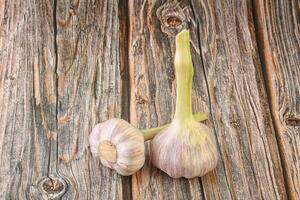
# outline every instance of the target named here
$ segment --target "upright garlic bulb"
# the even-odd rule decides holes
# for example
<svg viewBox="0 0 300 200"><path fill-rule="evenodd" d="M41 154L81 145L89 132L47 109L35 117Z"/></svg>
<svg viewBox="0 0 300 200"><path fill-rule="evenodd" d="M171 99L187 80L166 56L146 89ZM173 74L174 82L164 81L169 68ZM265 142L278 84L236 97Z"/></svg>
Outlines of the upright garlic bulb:
<svg viewBox="0 0 300 200"><path fill-rule="evenodd" d="M103 165L110 168L116 170L120 174L126 176L131 175L138 171L144 164L145 159L144 146L144 142L151 139L159 132L167 127L168 125L161 126L156 128L144 129L141 130L136 128L123 119L114 118L98 124L94 127L91 134L89 138L90 148L92 153L94 157L99 157ZM203 113L196 113L194 116L195 120L200 121L206 120L207 116Z"/></svg>
<svg viewBox="0 0 300 200"><path fill-rule="evenodd" d="M214 169L217 165L218 155L215 141L210 129L205 125L194 120L192 114L192 89L193 67L189 41L190 40L189 31L184 30L176 36L175 68L177 83L177 90L176 109L174 118L170 126L155 136L153 140L151 141L152 159L153 164L172 177L175 178L183 177L188 178L199 177Z"/></svg>

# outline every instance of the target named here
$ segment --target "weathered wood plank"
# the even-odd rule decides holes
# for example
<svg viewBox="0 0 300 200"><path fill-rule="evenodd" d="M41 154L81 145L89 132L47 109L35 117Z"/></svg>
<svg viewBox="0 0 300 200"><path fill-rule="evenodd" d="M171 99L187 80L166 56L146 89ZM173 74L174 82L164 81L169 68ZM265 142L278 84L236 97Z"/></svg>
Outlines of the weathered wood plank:
<svg viewBox="0 0 300 200"><path fill-rule="evenodd" d="M220 150L220 155L223 161L225 173L217 173L217 177L221 177L225 175L231 198L236 199L287 199L276 140L268 105L268 100L266 95L256 42L252 12L252 5L250 1L224 1L220 2L202 1L192 1L192 5L199 28L199 36L201 47L201 54L205 72L210 99L210 105L213 123L218 139ZM215 179L209 176L203 178L203 183L205 195L208 199L213 199L217 198L221 199L228 198L222 194L223 190L215 190L216 187L222 186L222 183L215 184Z"/></svg>
<svg viewBox="0 0 300 200"><path fill-rule="evenodd" d="M54 46L53 5L53 1L26 0L22 1L0 1L0 114L0 154L1 158L0 163L0 199L42 199L38 190L38 182L40 178L49 175L50 148L51 142L57 133L56 116L56 105L55 66L56 54Z"/></svg>
<svg viewBox="0 0 300 200"><path fill-rule="evenodd" d="M174 111L175 95L175 79L173 66L174 50L174 38L170 38L160 30L160 22L157 17L156 12L161 5L161 1L143 1L129 0L129 19L130 23L129 36L129 54L130 76L131 102L130 100L130 118L131 122L141 128L152 127L170 122ZM133 182L132 189L133 199L203 199L199 179L188 180L184 179L173 179L159 170L153 167L149 158L149 144L147 144L146 162L142 170L133 176L132 181Z"/></svg>
<svg viewBox="0 0 300 200"><path fill-rule="evenodd" d="M62 199L130 199L140 199L300 199L300 169L300 128L300 84L299 5L299 1L279 1L255 0L253 6L251 1L215 1L197 0L167 1L147 1L131 0L127 2L114 0L62 1L42 1L38 0L10 1L0 0L0 195L0 199L42 199L40 180L48 176L55 178L47 184L52 185L56 178L69 186L57 185L57 189L68 189ZM176 90L173 61L175 51L174 35L185 26L191 29L193 59L195 70L193 94L194 111L204 111L210 114L209 126L213 129L218 145L220 157L217 169L199 180L173 179L151 165L149 144L147 147L146 164L140 172L129 178L121 177L111 170L102 167L98 159L92 158L88 146L88 136L94 124L116 116L126 118L139 127L152 127L169 122L173 116ZM262 65L259 59L256 41L256 35L260 46ZM266 95L265 86L268 90L270 104ZM265 72L266 82L262 77Z"/></svg>
<svg viewBox="0 0 300 200"><path fill-rule="evenodd" d="M80 1L78 0L71 3L68 1L58 1L57 16L58 75L58 94L59 108L58 112L59 132L58 137L59 173L69 180L69 189L62 199L123 199L123 193L122 178L114 171L101 166L100 161L92 157L88 148L88 137L94 125L107 119L121 116L121 85L119 51L119 33L118 10L118 1L96 1L92 0L88 1ZM124 185L126 191L129 186Z"/></svg>
<svg viewBox="0 0 300 200"><path fill-rule="evenodd" d="M183 199L190 198L201 199L204 195L206 199L287 199L278 151L271 118L268 108L269 104L264 87L262 74L258 54L253 23L251 3L246 1L238 2L185 1L180 3L180 7L170 1L133 1L129 2L130 22L129 58L131 78L131 122L141 127L153 126L170 121L174 108L175 87L173 66L174 44L174 34L183 27L189 26L192 34L192 43L193 59L195 67L194 92L194 110L203 110L211 113L211 125L216 135L220 152L220 159L217 169L201 179L201 183L196 179L187 181L183 179L173 180L160 171L152 167L149 158L142 171L133 176L133 199L157 199L172 198ZM192 190L197 187L197 191Z"/></svg>
<svg viewBox="0 0 300 200"><path fill-rule="evenodd" d="M288 195L290 199L300 199L300 32L299 23L300 15L299 10L300 2L296 0L286 1L272 1L256 0L255 2L257 33L266 77L266 83L270 100L273 119L280 149Z"/></svg>
<svg viewBox="0 0 300 200"><path fill-rule="evenodd" d="M153 127L170 122L174 109L175 97L174 93L175 81L173 66L174 44L173 38L168 38L160 29L160 23L156 15L156 12L161 3L160 1L132 1L129 1L129 19L130 23L129 38L129 54L130 76L131 101L130 108L130 118L131 122L141 128L148 127ZM180 179L173 179L159 170L152 167L149 157L149 143L147 147L146 163L142 170L135 175L133 175L132 188L133 199L203 199L200 182L197 178L192 180Z"/></svg>
<svg viewBox="0 0 300 200"><path fill-rule="evenodd" d="M121 110L122 110L121 114L121 118L130 121L130 79L129 74L128 41L129 36L128 34L130 23L129 25L128 3L127 1L120 1L119 6L119 47L120 61L122 93L121 102L122 105ZM129 177L122 177L123 191L123 195L124 199L131 199L132 197L132 191L131 176L127 176Z"/></svg>

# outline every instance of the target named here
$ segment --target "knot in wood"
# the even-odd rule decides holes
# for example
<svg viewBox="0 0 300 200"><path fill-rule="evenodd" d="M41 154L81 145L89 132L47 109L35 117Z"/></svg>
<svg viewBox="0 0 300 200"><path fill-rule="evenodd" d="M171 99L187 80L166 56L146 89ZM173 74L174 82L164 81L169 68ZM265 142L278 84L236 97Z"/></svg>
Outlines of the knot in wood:
<svg viewBox="0 0 300 200"><path fill-rule="evenodd" d="M290 115L286 117L285 118L286 125L290 126L299 127L300 125L300 118L294 115Z"/></svg>
<svg viewBox="0 0 300 200"><path fill-rule="evenodd" d="M176 16L169 16L171 17L167 18L167 24L170 26L168 27L175 28L181 25L182 23L181 19L180 19Z"/></svg>
<svg viewBox="0 0 300 200"><path fill-rule="evenodd" d="M182 9L177 1L168 1L165 3L157 9L157 16L161 23L161 31L171 36L176 36L177 32L178 33L183 29L187 27L187 18L184 13L183 9Z"/></svg>
<svg viewBox="0 0 300 200"><path fill-rule="evenodd" d="M64 186L62 182L60 180L56 179L56 180L49 179L45 181L42 186L44 191L49 194L53 194L61 192L64 188Z"/></svg>
<svg viewBox="0 0 300 200"><path fill-rule="evenodd" d="M60 197L65 193L67 188L67 184L62 178L55 176L48 176L50 177L45 177L40 180L38 184L40 192L42 193L45 198L50 199L56 199Z"/></svg>
<svg viewBox="0 0 300 200"><path fill-rule="evenodd" d="M137 95L136 98L136 102L139 104L145 104L147 101L148 103L148 101L147 97L141 96L142 95Z"/></svg>

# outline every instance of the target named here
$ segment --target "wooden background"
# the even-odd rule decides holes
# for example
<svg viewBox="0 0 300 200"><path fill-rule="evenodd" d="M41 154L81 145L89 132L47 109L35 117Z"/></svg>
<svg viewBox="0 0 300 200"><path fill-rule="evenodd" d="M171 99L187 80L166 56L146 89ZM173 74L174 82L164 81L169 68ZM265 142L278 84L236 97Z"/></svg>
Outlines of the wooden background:
<svg viewBox="0 0 300 200"><path fill-rule="evenodd" d="M300 0L185 0L181 1L139 0L0 0L0 192L0 199L151 199L198 199L204 200L217 199L224 200L231 199L252 200L300 199ZM88 145L88 137L93 125L113 117L122 117L140 128L153 127L170 122L173 116L176 90L173 63L175 34L185 27L189 27L195 72L193 90L193 101L194 111L203 111L210 114L208 124L216 135L220 157L216 170L203 177L190 180L182 179L173 179L151 165L147 151L146 163L141 171L130 177L121 177L113 171L101 166L100 162L92 157Z"/></svg>

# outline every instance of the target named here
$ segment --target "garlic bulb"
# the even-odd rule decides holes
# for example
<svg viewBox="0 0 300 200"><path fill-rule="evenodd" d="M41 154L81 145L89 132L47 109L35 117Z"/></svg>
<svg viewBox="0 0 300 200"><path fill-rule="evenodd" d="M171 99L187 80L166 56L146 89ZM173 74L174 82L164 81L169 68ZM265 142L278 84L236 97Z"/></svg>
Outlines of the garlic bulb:
<svg viewBox="0 0 300 200"><path fill-rule="evenodd" d="M189 31L184 30L176 36L175 68L177 83L177 94L175 115L171 125L160 133L157 134L151 142L151 149L152 163L173 178L177 178L181 177L190 178L202 176L215 168L217 164L218 154L214 138L209 128L205 125L195 121L192 115L192 89L193 67L189 41Z"/></svg>
<svg viewBox="0 0 300 200"><path fill-rule="evenodd" d="M124 120L115 118L106 121L95 126L92 131L89 138L91 153L92 151L93 156L100 157L101 163L105 166L116 170L120 174L126 176L133 174L139 170L143 166L145 161L145 157L144 153L145 149L144 142L144 138L140 130L131 125Z"/></svg>
<svg viewBox="0 0 300 200"><path fill-rule="evenodd" d="M126 176L131 175L138 171L143 165L145 160L144 149L144 142L151 139L159 132L169 126L168 124L163 126L154 128L146 129L141 130L136 128L123 119L114 118L98 124L94 127L91 134L89 138L90 148L92 153L94 157L99 157L103 165L110 168L116 170L120 174ZM207 116L203 113L197 113L193 116L196 121L203 121L207 119Z"/></svg>

